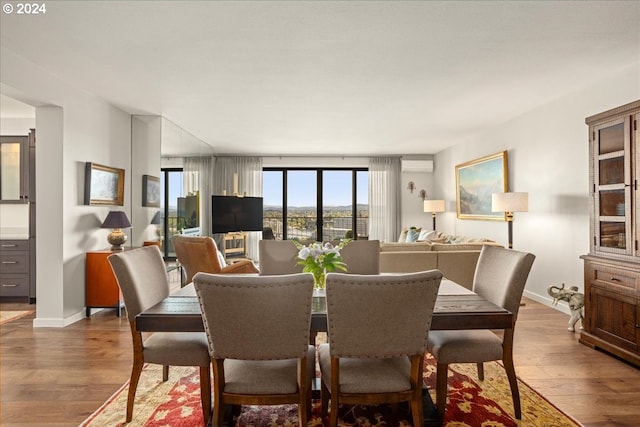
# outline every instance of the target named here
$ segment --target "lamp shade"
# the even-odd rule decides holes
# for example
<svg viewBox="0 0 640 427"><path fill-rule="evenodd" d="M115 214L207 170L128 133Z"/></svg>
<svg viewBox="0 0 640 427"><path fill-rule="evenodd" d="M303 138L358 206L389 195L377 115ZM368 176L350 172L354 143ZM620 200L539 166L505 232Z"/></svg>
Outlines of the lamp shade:
<svg viewBox="0 0 640 427"><path fill-rule="evenodd" d="M528 193L524 192L507 192L505 193L492 193L492 212L528 212Z"/></svg>
<svg viewBox="0 0 640 427"><path fill-rule="evenodd" d="M154 215L150 223L150 224L157 225L162 223L162 215L161 211L157 211Z"/></svg>
<svg viewBox="0 0 640 427"><path fill-rule="evenodd" d="M110 211L102 224L101 228L109 228L113 229L120 228L127 228L132 226L125 212L123 211Z"/></svg>
<svg viewBox="0 0 640 427"><path fill-rule="evenodd" d="M443 200L424 200L423 204L424 208L424 212L444 212L445 210L445 201Z"/></svg>

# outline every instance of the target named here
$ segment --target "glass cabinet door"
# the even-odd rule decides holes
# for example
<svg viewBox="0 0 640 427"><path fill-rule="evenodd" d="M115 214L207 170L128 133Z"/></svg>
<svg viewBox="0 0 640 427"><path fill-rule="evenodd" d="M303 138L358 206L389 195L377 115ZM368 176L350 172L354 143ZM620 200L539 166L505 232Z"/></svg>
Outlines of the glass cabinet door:
<svg viewBox="0 0 640 427"><path fill-rule="evenodd" d="M0 140L0 201L11 203L24 203L28 201L25 189L26 179L25 174L28 170L26 164L28 160L28 147L26 143L27 137L8 137L2 136Z"/></svg>
<svg viewBox="0 0 640 427"><path fill-rule="evenodd" d="M622 118L594 127L592 133L594 160L593 158L595 217L595 249L604 252L624 254L632 254L631 215L631 173L629 120Z"/></svg>

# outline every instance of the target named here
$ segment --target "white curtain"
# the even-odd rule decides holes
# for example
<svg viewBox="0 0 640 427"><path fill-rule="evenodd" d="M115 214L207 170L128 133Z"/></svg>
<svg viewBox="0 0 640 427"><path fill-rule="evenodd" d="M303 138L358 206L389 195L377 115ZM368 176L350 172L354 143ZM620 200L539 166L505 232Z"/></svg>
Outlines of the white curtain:
<svg viewBox="0 0 640 427"><path fill-rule="evenodd" d="M237 174L237 178L238 186L237 190L239 195L261 197L263 189L262 184L262 157L240 157L230 156L228 157L215 157L213 169L213 194L223 195L222 194L232 195L234 190L234 175ZM258 247L261 237L261 233L255 232L249 232L247 239L247 256L252 259L258 260Z"/></svg>
<svg viewBox="0 0 640 427"><path fill-rule="evenodd" d="M399 157L378 157L369 159L369 213L370 217L369 234L369 239L373 240L377 239L381 241L392 242L396 240L400 229L400 159Z"/></svg>
<svg viewBox="0 0 640 427"><path fill-rule="evenodd" d="M212 157L189 157L184 159L183 174L183 194L187 195L195 192L199 192L200 221L201 233L206 236L210 234L211 214L211 198L213 186L212 177Z"/></svg>

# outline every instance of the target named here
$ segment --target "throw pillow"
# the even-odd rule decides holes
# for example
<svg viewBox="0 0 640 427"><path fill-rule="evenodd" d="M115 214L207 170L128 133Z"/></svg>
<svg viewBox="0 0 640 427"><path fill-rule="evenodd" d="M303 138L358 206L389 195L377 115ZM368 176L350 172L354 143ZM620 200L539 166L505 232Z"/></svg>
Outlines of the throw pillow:
<svg viewBox="0 0 640 427"><path fill-rule="evenodd" d="M437 231L433 230L429 231L430 230L422 230L418 238L419 241L431 241L437 237Z"/></svg>
<svg viewBox="0 0 640 427"><path fill-rule="evenodd" d="M422 229L413 227L408 230L406 238L406 242L408 243L412 243L418 240L419 235Z"/></svg>
<svg viewBox="0 0 640 427"><path fill-rule="evenodd" d="M406 228L402 230L398 239L398 242L403 243L406 241L408 231Z"/></svg>

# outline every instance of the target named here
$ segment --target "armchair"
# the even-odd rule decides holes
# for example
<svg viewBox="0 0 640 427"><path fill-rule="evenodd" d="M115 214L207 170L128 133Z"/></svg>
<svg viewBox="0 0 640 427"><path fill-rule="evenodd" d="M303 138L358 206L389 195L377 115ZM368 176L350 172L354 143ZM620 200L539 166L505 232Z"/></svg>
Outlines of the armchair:
<svg viewBox="0 0 640 427"><path fill-rule="evenodd" d="M190 283L194 275L199 272L222 274L246 273L258 273L256 266L250 260L241 260L232 264L222 266L218 256L219 252L213 238L206 236L189 236L177 235L173 237L173 242L176 256L184 268L186 277L185 283Z"/></svg>

